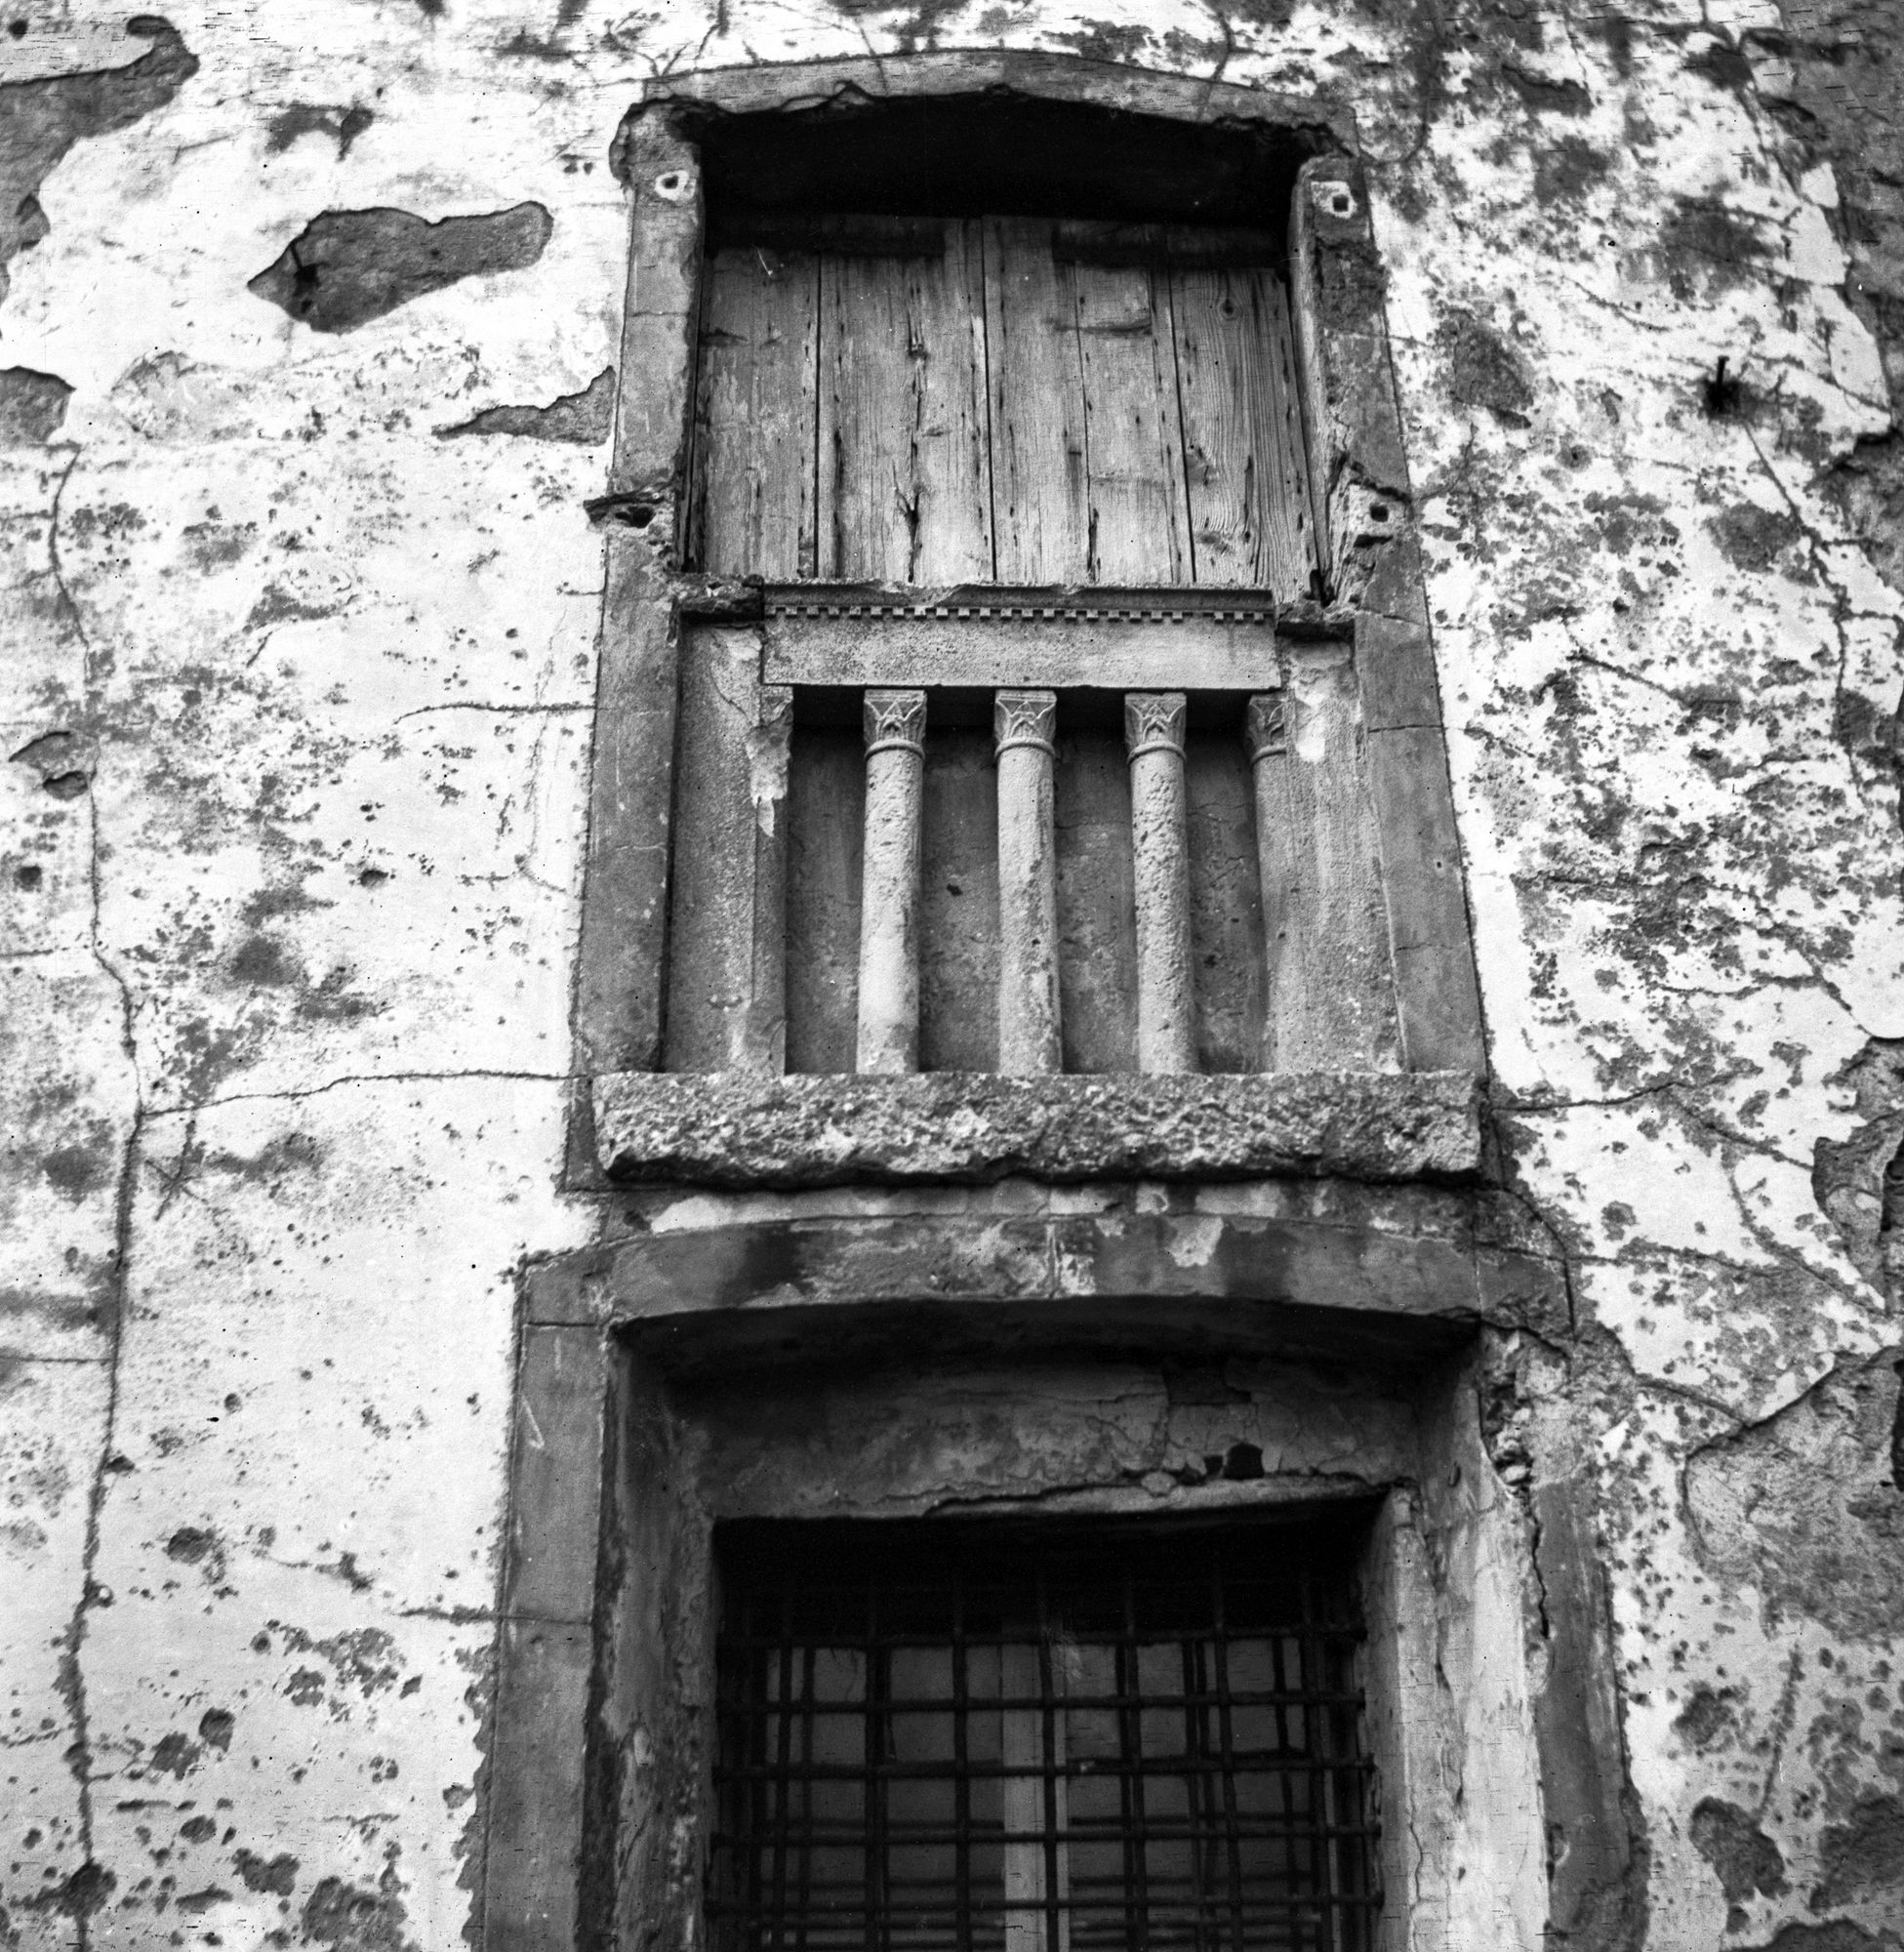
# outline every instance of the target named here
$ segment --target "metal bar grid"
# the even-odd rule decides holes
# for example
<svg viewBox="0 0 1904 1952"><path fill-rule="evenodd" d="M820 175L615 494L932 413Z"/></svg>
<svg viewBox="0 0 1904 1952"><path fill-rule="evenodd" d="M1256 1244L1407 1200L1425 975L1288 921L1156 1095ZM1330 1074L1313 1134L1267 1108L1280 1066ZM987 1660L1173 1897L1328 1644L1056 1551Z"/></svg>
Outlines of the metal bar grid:
<svg viewBox="0 0 1904 1952"><path fill-rule="evenodd" d="M726 1608L718 1641L718 1742L708 1903L714 1952L1367 1952L1380 1903L1355 1654L1360 1632L1351 1562L1333 1537L1284 1523L1173 1533L1079 1527L1008 1537L962 1525L754 1526L722 1557Z"/></svg>

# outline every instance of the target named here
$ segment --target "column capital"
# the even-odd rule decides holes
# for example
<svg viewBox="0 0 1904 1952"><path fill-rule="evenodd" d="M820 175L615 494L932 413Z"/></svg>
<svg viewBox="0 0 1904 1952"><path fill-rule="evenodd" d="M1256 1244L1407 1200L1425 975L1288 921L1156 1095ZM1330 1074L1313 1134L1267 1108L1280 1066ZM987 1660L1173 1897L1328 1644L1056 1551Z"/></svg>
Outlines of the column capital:
<svg viewBox="0 0 1904 1952"><path fill-rule="evenodd" d="M1282 698L1276 694L1254 694L1248 700L1245 721L1245 743L1252 764L1272 755L1281 755L1287 749L1285 705Z"/></svg>
<svg viewBox="0 0 1904 1952"><path fill-rule="evenodd" d="M1055 754L1054 739L1057 697L1055 691L1044 689L999 690L994 694L994 737L997 753L1016 748L1031 748Z"/></svg>
<svg viewBox="0 0 1904 1952"><path fill-rule="evenodd" d="M1181 758L1184 754L1187 719L1187 694L1181 692L1126 693L1124 703L1124 726L1128 756L1133 760L1150 752L1167 752Z"/></svg>
<svg viewBox="0 0 1904 1952"><path fill-rule="evenodd" d="M902 750L922 755L926 722L926 693L921 689L869 688L863 696L863 723L867 756L885 750Z"/></svg>

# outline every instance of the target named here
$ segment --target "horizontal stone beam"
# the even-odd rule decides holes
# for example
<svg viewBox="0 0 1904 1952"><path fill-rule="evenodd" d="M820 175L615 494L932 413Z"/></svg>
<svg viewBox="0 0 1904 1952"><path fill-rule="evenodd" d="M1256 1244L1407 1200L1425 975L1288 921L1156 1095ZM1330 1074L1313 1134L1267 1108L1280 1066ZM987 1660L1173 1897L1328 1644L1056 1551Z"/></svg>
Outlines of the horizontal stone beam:
<svg viewBox="0 0 1904 1952"><path fill-rule="evenodd" d="M1196 1077L1116 1075L1026 1078L987 1074L940 1073L913 1077L675 1075L642 1072L598 1077L593 1089L599 1165L612 1179L736 1188L783 1188L849 1183L987 1182L1009 1176L1072 1183L1094 1179L1209 1180L1283 1175L1338 1177L1379 1182L1473 1180L1480 1169L1482 1135L1478 1080L1468 1073L1369 1074L1334 1073Z"/></svg>
<svg viewBox="0 0 1904 1952"><path fill-rule="evenodd" d="M812 1215L643 1233L562 1256L533 1271L524 1319L532 1336L631 1331L668 1371L723 1373L737 1364L956 1361L1052 1349L1108 1360L1245 1355L1384 1362L1430 1358L1482 1324L1564 1336L1571 1319L1563 1276L1550 1251L1503 1217L1498 1196L1421 1188L1355 1189L1333 1181L1236 1189L1239 1205L1266 1210L1137 1212L1127 1201L1086 1213L912 1212L880 1216Z"/></svg>

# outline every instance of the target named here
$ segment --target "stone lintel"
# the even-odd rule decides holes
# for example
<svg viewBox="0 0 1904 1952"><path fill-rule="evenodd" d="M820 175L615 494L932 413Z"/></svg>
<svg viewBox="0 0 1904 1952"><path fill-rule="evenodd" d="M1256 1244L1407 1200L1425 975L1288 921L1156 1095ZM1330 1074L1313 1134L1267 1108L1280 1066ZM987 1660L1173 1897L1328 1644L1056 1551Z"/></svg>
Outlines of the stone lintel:
<svg viewBox="0 0 1904 1952"><path fill-rule="evenodd" d="M1435 1361L1485 1325L1563 1338L1571 1322L1563 1274L1538 1242L1492 1242L1491 1196L1422 1188L1352 1189L1335 1182L1282 1183L1317 1189L1317 1200L1272 1200L1277 1211L1138 1210L1127 1200L1088 1212L925 1212L794 1215L706 1223L609 1240L541 1265L527 1281L525 1322L530 1334L631 1333L666 1371L720 1375L738 1365L797 1365L802 1362L917 1364L1061 1351L1073 1359L1214 1361L1238 1356L1384 1362Z"/></svg>
<svg viewBox="0 0 1904 1952"><path fill-rule="evenodd" d="M1378 1182L1475 1180L1481 1165L1480 1095L1474 1076L1459 1072L1390 1074L1326 1073L1207 1077L1084 1076L1031 1078L940 1072L913 1077L676 1075L642 1072L597 1078L594 1106L599 1162L610 1178L737 1189L922 1182L984 1183L1014 1175L1066 1184L1095 1179L1212 1180L1282 1175L1328 1176Z"/></svg>

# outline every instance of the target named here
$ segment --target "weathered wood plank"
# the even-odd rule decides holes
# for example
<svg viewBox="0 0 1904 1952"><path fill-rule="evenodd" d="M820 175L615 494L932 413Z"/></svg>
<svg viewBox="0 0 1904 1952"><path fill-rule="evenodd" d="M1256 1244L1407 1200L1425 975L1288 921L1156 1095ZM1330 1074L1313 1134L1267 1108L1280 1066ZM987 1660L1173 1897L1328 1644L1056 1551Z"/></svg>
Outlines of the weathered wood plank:
<svg viewBox="0 0 1904 1952"><path fill-rule="evenodd" d="M1090 528L1083 375L1077 341L1075 304L1070 272L1053 262L1050 224L1027 219L987 219L983 229L997 578L1004 583L1070 583L1089 581Z"/></svg>
<svg viewBox="0 0 1904 1952"><path fill-rule="evenodd" d="M1270 340L1267 355L1272 382L1271 439L1277 458L1276 496L1280 536L1286 541L1293 599L1321 599L1323 540L1314 497L1314 475L1307 429L1302 372L1288 292L1284 280L1273 271L1259 273L1266 291Z"/></svg>
<svg viewBox="0 0 1904 1952"><path fill-rule="evenodd" d="M1194 581L1183 466L1183 444L1170 338L1167 284L1161 274L1141 266L1093 264L1080 260L1068 266L1074 298L1085 402L1085 461L1089 506L1089 568L1091 581L1168 584Z"/></svg>
<svg viewBox="0 0 1904 1952"><path fill-rule="evenodd" d="M991 578L994 573L985 372L985 315L979 225L952 220L944 226L944 256L892 258L830 254L821 260L818 566L822 577L864 578L911 584Z"/></svg>
<svg viewBox="0 0 1904 1952"><path fill-rule="evenodd" d="M1287 601L1308 595L1314 560L1308 487L1287 313L1279 280L1269 269L1185 269L1172 264L1170 287L1195 576L1199 584L1267 586Z"/></svg>
<svg viewBox="0 0 1904 1952"><path fill-rule="evenodd" d="M1310 178L1300 177L1290 204L1288 267L1290 279L1295 369L1307 456L1314 541L1327 595L1335 593L1335 543L1330 525L1329 489L1340 470L1344 457L1339 433L1330 418L1326 359L1318 314L1319 303L1313 206L1317 190ZM1304 168L1314 172L1317 158Z"/></svg>
<svg viewBox="0 0 1904 1952"><path fill-rule="evenodd" d="M707 302L702 324L689 560L712 575L809 578L815 574L816 410L819 260L813 254L734 248L717 253L709 265Z"/></svg>

